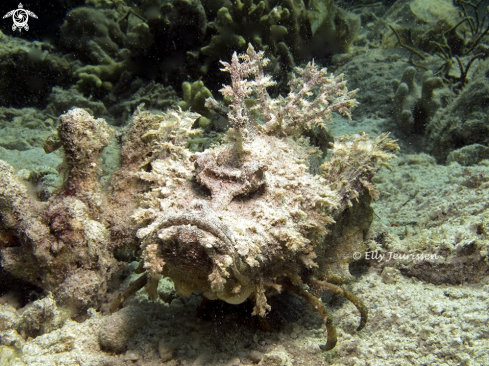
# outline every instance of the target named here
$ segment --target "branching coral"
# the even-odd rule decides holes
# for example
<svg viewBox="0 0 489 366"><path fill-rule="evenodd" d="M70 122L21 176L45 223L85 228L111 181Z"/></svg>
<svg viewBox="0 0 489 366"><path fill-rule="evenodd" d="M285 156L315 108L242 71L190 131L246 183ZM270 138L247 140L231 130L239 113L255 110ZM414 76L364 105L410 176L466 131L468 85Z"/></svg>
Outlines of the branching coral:
<svg viewBox="0 0 489 366"><path fill-rule="evenodd" d="M78 79L77 85L85 92L102 89L106 91L110 90L121 74L123 70L128 68L129 64L127 60L116 59L116 56L125 44L126 40L126 36L122 33L118 24L114 21L108 18L105 14L98 10L86 7L81 7L75 9L69 13L66 20L61 28L61 33L60 42L61 46L67 50L72 51L85 62L89 62L95 64L78 67L73 76Z"/></svg>
<svg viewBox="0 0 489 366"><path fill-rule="evenodd" d="M360 21L358 17L337 7L332 0L287 0L283 1L273 0L242 0L234 1L224 0L216 1L202 0L209 22L205 40L199 51L188 52L189 63L196 64L195 70L200 65L200 75L211 76L217 80L222 81L216 66L218 60L230 50L245 50L247 44L251 43L265 51L271 61L269 71L275 78L278 83L276 89L282 90L286 88L287 77L283 70L289 70L298 63L312 58L321 59L339 53L347 52L360 27ZM207 86L212 87L210 82L206 81Z"/></svg>

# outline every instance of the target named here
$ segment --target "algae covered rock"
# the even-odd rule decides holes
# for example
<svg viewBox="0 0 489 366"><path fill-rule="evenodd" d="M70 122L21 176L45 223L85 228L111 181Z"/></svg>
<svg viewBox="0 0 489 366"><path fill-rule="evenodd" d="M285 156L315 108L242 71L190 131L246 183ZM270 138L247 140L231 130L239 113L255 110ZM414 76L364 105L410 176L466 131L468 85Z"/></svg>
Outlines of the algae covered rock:
<svg viewBox="0 0 489 366"><path fill-rule="evenodd" d="M102 119L95 120L84 110L74 110L63 116L58 131L67 157L65 163L69 172L62 191L57 193L49 202L40 202L29 194L27 189L14 174L13 168L0 160L0 187L2 206L2 222L1 231L17 238L6 248L2 248L2 267L16 276L54 293L56 300L73 309L86 309L91 306L97 306L101 295L106 289L107 281L115 267L115 261L107 248L109 233L106 227L93 216L103 202L98 181L99 174L97 166L98 159L110 136L109 128Z"/></svg>
<svg viewBox="0 0 489 366"><path fill-rule="evenodd" d="M72 69L76 63L67 57L57 53L55 47L48 43L38 42L30 42L18 37L8 36L0 32L0 105L18 108L25 107L42 107L46 104L51 88L59 85L63 86L72 83Z"/></svg>
<svg viewBox="0 0 489 366"><path fill-rule="evenodd" d="M398 35L403 43L423 51L433 54L440 50L436 43L443 44L443 37L446 37L447 45L455 49L459 48L463 43L465 26L454 28L462 20L459 11L452 0L399 0L394 3L377 23L372 33L372 37L380 39L382 45L387 48L397 46L398 42ZM397 36L389 27L390 24L397 32Z"/></svg>
<svg viewBox="0 0 489 366"><path fill-rule="evenodd" d="M454 97L444 109L438 111L427 126L426 130L426 134L429 140L429 151L437 159L438 163L445 163L448 155L453 151L470 145L479 144L487 146L489 142L489 64L486 60L474 73L472 81L455 97Z"/></svg>
<svg viewBox="0 0 489 366"><path fill-rule="evenodd" d="M104 319L99 331L99 344L103 350L113 352L120 353L126 350L128 340L142 327L146 324L146 320L139 310L134 307L127 307L122 310Z"/></svg>
<svg viewBox="0 0 489 366"><path fill-rule="evenodd" d="M100 168L102 151L111 142L112 130L103 119L96 119L83 109L74 109L61 116L57 135L64 154L64 180L60 188L55 190L45 201L39 201L22 182L9 164L0 160L0 213L1 263L4 270L47 291L51 291L57 302L83 316L88 307L99 307L107 291L108 283L118 268L113 252L114 248L132 249L138 246L135 233L138 227L130 222L130 215L136 207L137 196L147 188L145 184L137 181L134 174L161 152L158 144L162 139L179 138L172 131L188 128L199 115L189 112L169 113L162 117L138 112L126 136L127 140L122 149L120 166L112 176L110 191L102 186L101 179L103 172Z"/></svg>

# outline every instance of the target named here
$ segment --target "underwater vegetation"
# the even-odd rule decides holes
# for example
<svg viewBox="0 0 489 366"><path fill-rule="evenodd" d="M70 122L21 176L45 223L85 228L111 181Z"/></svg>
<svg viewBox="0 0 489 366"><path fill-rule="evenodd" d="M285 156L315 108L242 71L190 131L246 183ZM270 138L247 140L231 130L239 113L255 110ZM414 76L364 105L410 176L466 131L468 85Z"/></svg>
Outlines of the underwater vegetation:
<svg viewBox="0 0 489 366"><path fill-rule="evenodd" d="M425 152L435 155L439 163L445 163L450 151L471 145L487 143L486 123L473 122L464 127L463 120L481 120L488 102L483 96L487 86L483 60L487 59L489 24L487 5L482 1L441 1L398 0L385 9L383 2L366 1L358 4L347 1L318 0L304 1L247 0L243 1L149 0L134 2L89 0L82 6L69 10L63 18L58 10L52 14L61 25L55 42L28 42L19 37L2 36L0 59L0 102L5 106L46 108L45 118L55 119L73 106L90 109L96 117L103 117L112 125L123 125L141 102L145 102L146 108L163 110L180 106L201 114L199 124L205 134L211 131L224 132L229 126L221 116L205 106L205 99L217 94L225 79L219 68L219 59L229 62L232 51L244 52L248 43L263 51L270 61L268 70L276 82L270 89L272 96L288 93L289 72L313 58L318 62L328 63L343 73L342 66L368 56L372 50L394 51L398 58L404 50L407 63L395 76L384 75L384 87L392 83L391 87L373 97L368 86L376 82L371 76L377 62L367 59L361 66L367 73L350 78L355 83L365 83L357 114L376 105L375 98L383 98L392 105L378 113L388 114L394 122L389 130L423 137ZM446 108L459 112L455 105L472 104L457 118L447 118ZM470 83L474 79L480 79L480 97L471 98ZM14 70L23 69L21 75ZM469 135L478 137L471 141Z"/></svg>
<svg viewBox="0 0 489 366"><path fill-rule="evenodd" d="M224 81L219 70L219 60L229 56L233 50L244 51L250 42L267 54L272 61L270 70L276 79L280 79L282 88L286 88L287 76L283 71L291 71L296 65L314 58L322 58L341 52L346 52L358 32L360 24L358 17L339 8L330 0L312 0L307 2L294 0L281 1L273 0L218 1L182 0L148 0L133 2L118 1L110 2L93 0L71 10L63 18L55 20L62 23L57 35L56 50L66 54L61 60L56 58L53 44L48 42L29 45L26 56L16 45L6 48L3 59L3 67L12 71L12 54L30 72L42 68L43 74L35 87L43 91L40 95L26 85L2 84L1 88L6 87L15 90L15 95L4 95L0 97L2 104L15 103L25 99L32 105L46 105L46 100L38 100L49 95L48 85L55 79L57 85L65 87L74 83L85 96L94 95L109 105L138 78L159 81L179 89L182 82L205 79L207 87L216 92ZM53 73L53 69L58 69L59 76ZM330 40L326 47L323 40Z"/></svg>

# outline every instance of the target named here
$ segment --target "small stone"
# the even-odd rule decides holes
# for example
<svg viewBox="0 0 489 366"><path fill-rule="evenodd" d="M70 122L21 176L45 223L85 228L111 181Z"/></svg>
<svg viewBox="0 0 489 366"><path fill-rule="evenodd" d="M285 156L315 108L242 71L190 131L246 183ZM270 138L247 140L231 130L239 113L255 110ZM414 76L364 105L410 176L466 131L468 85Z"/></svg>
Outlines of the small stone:
<svg viewBox="0 0 489 366"><path fill-rule="evenodd" d="M290 334L291 338L295 339L298 338L300 330L298 329L294 329Z"/></svg>
<svg viewBox="0 0 489 366"><path fill-rule="evenodd" d="M209 354L201 354L192 362L191 366L206 366L210 364L207 362L210 358Z"/></svg>
<svg viewBox="0 0 489 366"><path fill-rule="evenodd" d="M263 357L264 357L263 353L260 352L256 350L251 350L248 356L248 357L253 363L257 364L262 361Z"/></svg>
<svg viewBox="0 0 489 366"><path fill-rule="evenodd" d="M381 276L382 280L383 283L387 284L391 284L396 283L399 279L401 275L399 270L395 268L389 267L385 267L382 272Z"/></svg>
<svg viewBox="0 0 489 366"><path fill-rule="evenodd" d="M350 354L351 353L355 352L357 349L357 344L356 342L352 342L346 346L345 351Z"/></svg>
<svg viewBox="0 0 489 366"><path fill-rule="evenodd" d="M124 358L124 359L128 361L132 361L134 362L139 360L140 356L138 352L133 350L127 350L125 355Z"/></svg>
<svg viewBox="0 0 489 366"><path fill-rule="evenodd" d="M161 339L158 344L158 349L161 361L164 362L168 361L172 359L175 348L173 344L164 340L165 339Z"/></svg>
<svg viewBox="0 0 489 366"><path fill-rule="evenodd" d="M227 363L226 362L226 366L239 366L241 363L240 359L237 357L234 358Z"/></svg>
<svg viewBox="0 0 489 366"><path fill-rule="evenodd" d="M113 314L108 317L104 318L99 331L99 343L102 349L112 352L118 353L122 353L126 351L128 342L140 328L144 326L146 321L138 310L132 307L126 307Z"/></svg>
<svg viewBox="0 0 489 366"><path fill-rule="evenodd" d="M430 329L426 328L425 328L420 331L419 336L421 340L426 341L429 337L431 333Z"/></svg>

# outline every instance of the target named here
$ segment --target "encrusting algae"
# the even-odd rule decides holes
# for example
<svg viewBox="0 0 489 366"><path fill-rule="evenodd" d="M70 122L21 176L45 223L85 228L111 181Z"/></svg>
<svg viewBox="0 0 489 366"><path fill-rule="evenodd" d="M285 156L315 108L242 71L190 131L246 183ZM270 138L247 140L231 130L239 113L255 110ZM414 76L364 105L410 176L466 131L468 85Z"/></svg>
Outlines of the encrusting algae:
<svg viewBox="0 0 489 366"><path fill-rule="evenodd" d="M2 256L2 266L15 275L54 293L55 299L78 309L100 306L109 278L120 268L112 252L140 246L145 274L111 306L115 311L129 295L144 286L155 295L158 281L163 276L171 278L178 293L184 297L198 290L207 300L220 299L232 304L240 304L249 298L255 302L253 313L263 318L270 309L266 297L283 290L294 292L312 304L323 317L327 331L327 341L323 349L332 349L336 343L336 333L331 316L320 299L321 291L331 291L343 296L355 304L361 315L359 330L367 323L367 308L341 285L353 280L348 268L356 252L364 252L364 239L373 217L370 204L378 193L370 180L399 147L385 134L372 138L364 134L343 136L334 142L331 159L319 167L321 151L300 134L314 126L321 126L336 111L347 116L356 102L341 76L336 77L310 63L304 68L297 68L287 97L270 98L266 88L275 83L263 72L268 60L250 45L245 55L233 55L231 63L223 63L223 71L230 72L232 83L220 90L224 96L232 100L228 117L231 126L225 143L195 154L186 147L187 138L197 132L190 127L199 115L186 111L170 111L160 116L138 110L122 141L121 166L114 174L108 190L93 177L99 176L97 159L112 133L102 120L95 120L84 110L73 110L62 116L58 133L66 154L68 173L64 188L46 202L36 202L17 180L8 164L2 162L0 175ZM36 268L36 272L22 271L24 267ZM208 99L209 106L218 103Z"/></svg>

